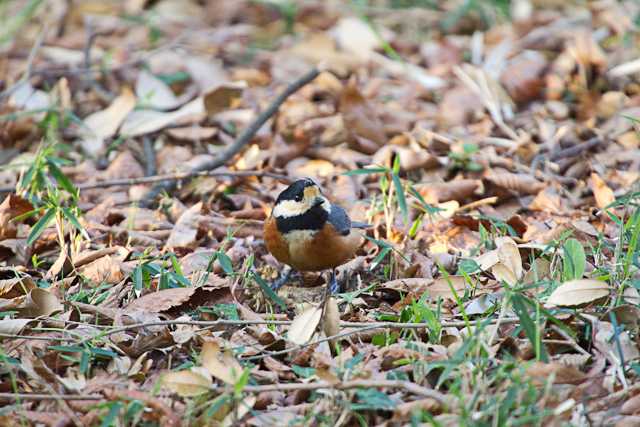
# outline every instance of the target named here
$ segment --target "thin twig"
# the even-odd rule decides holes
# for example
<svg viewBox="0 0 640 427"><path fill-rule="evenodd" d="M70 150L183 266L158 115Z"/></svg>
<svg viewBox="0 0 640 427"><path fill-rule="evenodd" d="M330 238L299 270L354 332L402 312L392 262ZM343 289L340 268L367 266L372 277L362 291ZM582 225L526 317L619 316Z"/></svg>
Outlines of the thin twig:
<svg viewBox="0 0 640 427"><path fill-rule="evenodd" d="M272 391L284 391L313 390L324 389L345 390L357 388L398 388L420 396L434 399L449 406L453 403L453 398L435 390L424 387L412 382L399 380L352 380L333 384L324 381L320 382L304 383L278 383L265 385L249 386L245 386L242 391L250 393L258 393ZM211 389L216 391L228 387L226 386L215 386Z"/></svg>
<svg viewBox="0 0 640 427"><path fill-rule="evenodd" d="M210 171L188 172L160 175L150 176L137 178L119 179L86 183L74 184L76 188L82 190L111 187L116 186L129 186L154 183L166 181L178 181L190 178L202 176L220 176L243 177L267 177L287 182L292 181L291 177L279 174L260 171L248 170L246 171ZM0 187L0 194L12 193L15 192L15 187Z"/></svg>
<svg viewBox="0 0 640 427"><path fill-rule="evenodd" d="M302 390L317 390L322 389L345 390L360 388L398 388L414 394L420 396L434 399L447 405L451 405L454 399L436 390L430 389L412 382L399 380L352 380L333 384L325 381L309 383L279 383L263 385L249 385L244 387L242 391L248 393L259 393L271 391L281 391L286 392ZM93 401L104 400L104 397L95 395L79 395L43 394L21 393L0 393L0 399L13 400L63 400L67 401L76 400L89 400ZM210 388L211 391L223 391L229 388L225 385L215 385Z"/></svg>
<svg viewBox="0 0 640 427"><path fill-rule="evenodd" d="M153 142L148 135L144 135L142 138L144 156L145 158L145 171L147 177L155 176L157 175L156 154L154 149Z"/></svg>
<svg viewBox="0 0 640 427"><path fill-rule="evenodd" d="M93 74L90 70L91 64L91 52L96 39L102 34L94 31L93 23L91 17L87 17L85 20L85 25L86 39L83 51L84 62L84 66L87 71L85 74L85 81L88 87L91 87L100 98L104 102L110 103L115 98L113 94L103 88L101 84L93 77Z"/></svg>
<svg viewBox="0 0 640 427"><path fill-rule="evenodd" d="M291 325L292 321L276 320L236 320L220 319L212 321L182 320L171 320L141 323L132 324L103 331L93 336L81 340L80 344L119 333L146 327L157 326L188 325L208 328L220 326L278 325L283 326ZM385 322L341 322L340 327L345 328L355 328L355 329L321 339L278 352L271 352L263 355L247 357L246 360L284 354L303 348L331 340L343 338L369 330L380 329L424 329L429 327L429 323L407 323ZM467 325L464 321L441 322L442 327L463 327ZM43 339L47 337L29 336L25 335L17 336L12 336L8 334L0 334L2 336L29 339ZM518 323L519 319L515 317L502 319L499 323ZM479 320L472 324L476 326L487 320ZM493 324L498 320L494 319L486 324ZM97 326L90 324L83 324L90 327ZM79 321L72 324L83 325ZM52 321L57 321L57 319L46 319ZM62 339L52 337L52 340Z"/></svg>
<svg viewBox="0 0 640 427"><path fill-rule="evenodd" d="M28 335L10 334L0 333L0 338L13 339L27 339L31 340L50 341L74 341L77 340L73 338L55 337L36 336Z"/></svg>
<svg viewBox="0 0 640 427"><path fill-rule="evenodd" d="M279 95L274 100L263 112L259 114L256 118L230 146L214 159L195 168L192 172L210 171L222 166L234 156L247 144L251 141L254 136L267 120L273 116L288 97L313 80L319 75L320 69L315 67L292 83ZM175 186L175 181L168 181L154 186L145 196L141 204L144 207L148 207L154 204L157 197L163 192L172 190Z"/></svg>
<svg viewBox="0 0 640 427"><path fill-rule="evenodd" d="M598 137L594 137L584 142L580 143L568 148L553 153L549 156L549 160L554 161L565 158L574 157L586 151L599 145L604 142L602 138Z"/></svg>
<svg viewBox="0 0 640 427"><path fill-rule="evenodd" d="M55 400L63 400L67 401L78 400L103 400L105 397L94 395L73 395L51 394L18 393L0 393L0 400L11 400L15 401L24 400L34 401Z"/></svg>
<svg viewBox="0 0 640 427"><path fill-rule="evenodd" d="M384 322L373 323L359 322L343 322L339 325L346 328L348 327L357 328L334 335L322 338L279 351L268 352L258 355L242 357L242 360L259 360L264 358L284 355L296 352L305 348L322 343L330 341L343 339L353 335L356 335L366 331L380 329L427 329L430 325L427 323L406 323ZM468 325L463 321L453 321L451 322L441 322L442 327L463 327ZM502 323L515 323L519 322L519 318L506 318L499 321ZM484 322L478 320L471 325L476 326ZM498 322L498 320L492 320L487 324L492 324Z"/></svg>

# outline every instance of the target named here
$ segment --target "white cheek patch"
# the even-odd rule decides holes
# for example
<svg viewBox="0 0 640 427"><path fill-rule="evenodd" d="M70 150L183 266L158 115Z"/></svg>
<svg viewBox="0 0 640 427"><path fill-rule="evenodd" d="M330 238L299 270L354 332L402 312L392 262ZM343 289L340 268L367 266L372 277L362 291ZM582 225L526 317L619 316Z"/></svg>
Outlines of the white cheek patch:
<svg viewBox="0 0 640 427"><path fill-rule="evenodd" d="M302 202L298 202L291 200L286 200L279 203L274 207L273 214L274 217L283 218L287 218L303 214L309 209L306 204Z"/></svg>

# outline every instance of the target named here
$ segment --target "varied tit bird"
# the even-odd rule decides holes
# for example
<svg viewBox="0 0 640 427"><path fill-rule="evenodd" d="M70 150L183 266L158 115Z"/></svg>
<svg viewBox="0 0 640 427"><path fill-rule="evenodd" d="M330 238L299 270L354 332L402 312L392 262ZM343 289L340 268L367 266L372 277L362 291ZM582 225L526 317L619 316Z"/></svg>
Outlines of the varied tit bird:
<svg viewBox="0 0 640 427"><path fill-rule="evenodd" d="M368 224L352 222L343 208L330 202L321 192L317 184L307 177L296 181L283 191L278 197L269 218L264 223L264 241L269 252L279 261L290 266L297 271L313 271L332 270L329 288L333 294L339 289L335 276L335 268L345 263L352 258L363 240L361 235L352 229L357 228L368 228ZM288 273L280 283L273 284L275 288L280 287L289 276Z"/></svg>

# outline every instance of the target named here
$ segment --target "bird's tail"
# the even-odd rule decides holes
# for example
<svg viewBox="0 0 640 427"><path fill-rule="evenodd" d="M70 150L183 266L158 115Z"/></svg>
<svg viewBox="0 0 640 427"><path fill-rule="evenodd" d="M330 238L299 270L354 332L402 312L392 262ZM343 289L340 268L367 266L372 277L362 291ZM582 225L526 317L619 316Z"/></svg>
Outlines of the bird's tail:
<svg viewBox="0 0 640 427"><path fill-rule="evenodd" d="M363 229L367 229L372 227L372 225L364 222L351 221L351 226L352 228Z"/></svg>

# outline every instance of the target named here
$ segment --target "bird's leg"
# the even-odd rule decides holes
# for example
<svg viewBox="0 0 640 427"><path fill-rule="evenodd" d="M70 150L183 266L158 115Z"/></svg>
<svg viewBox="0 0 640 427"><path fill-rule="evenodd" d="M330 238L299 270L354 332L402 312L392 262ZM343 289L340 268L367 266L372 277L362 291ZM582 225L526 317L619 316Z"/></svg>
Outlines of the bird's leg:
<svg viewBox="0 0 640 427"><path fill-rule="evenodd" d="M334 267L331 271L330 281L327 284L330 294L335 294L339 292L340 290L340 286L337 281L335 268Z"/></svg>
<svg viewBox="0 0 640 427"><path fill-rule="evenodd" d="M270 286L273 291L276 291L286 284L294 273L294 269L288 268L280 276L270 283Z"/></svg>

